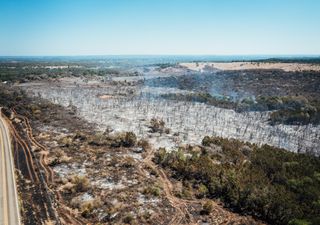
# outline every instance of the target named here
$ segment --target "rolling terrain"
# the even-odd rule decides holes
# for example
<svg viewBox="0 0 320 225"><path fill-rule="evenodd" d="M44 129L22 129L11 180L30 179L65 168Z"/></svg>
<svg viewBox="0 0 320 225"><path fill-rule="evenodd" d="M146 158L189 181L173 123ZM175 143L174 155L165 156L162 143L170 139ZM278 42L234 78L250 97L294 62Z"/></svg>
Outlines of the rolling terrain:
<svg viewBox="0 0 320 225"><path fill-rule="evenodd" d="M265 62L196 62L165 58L147 59L120 59L95 60L73 59L54 61L29 60L5 61L0 63L0 104L12 141L12 158L15 168L21 224L208 224L317 224L319 220L320 172L319 164L320 133L319 118L320 76L317 62ZM5 149L10 145L7 140Z"/></svg>

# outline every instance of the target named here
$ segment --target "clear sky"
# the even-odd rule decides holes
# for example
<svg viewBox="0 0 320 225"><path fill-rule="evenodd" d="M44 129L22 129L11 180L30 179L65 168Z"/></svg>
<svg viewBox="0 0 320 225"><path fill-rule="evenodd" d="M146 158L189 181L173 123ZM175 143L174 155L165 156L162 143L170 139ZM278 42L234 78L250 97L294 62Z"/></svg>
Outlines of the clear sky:
<svg viewBox="0 0 320 225"><path fill-rule="evenodd" d="M0 0L0 55L102 55L125 54L207 54L211 55L282 54L288 55L297 54L320 54L320 0Z"/></svg>

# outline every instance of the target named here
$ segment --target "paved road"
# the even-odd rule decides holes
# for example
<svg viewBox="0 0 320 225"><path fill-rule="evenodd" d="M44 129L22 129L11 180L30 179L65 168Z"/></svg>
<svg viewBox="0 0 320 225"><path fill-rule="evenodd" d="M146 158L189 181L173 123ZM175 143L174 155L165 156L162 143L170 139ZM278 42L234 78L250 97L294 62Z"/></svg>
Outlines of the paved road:
<svg viewBox="0 0 320 225"><path fill-rule="evenodd" d="M14 163L12 153L11 143L8 128L5 121L1 116L1 107L0 109L0 225L20 225L20 217L19 210L18 199L14 169Z"/></svg>

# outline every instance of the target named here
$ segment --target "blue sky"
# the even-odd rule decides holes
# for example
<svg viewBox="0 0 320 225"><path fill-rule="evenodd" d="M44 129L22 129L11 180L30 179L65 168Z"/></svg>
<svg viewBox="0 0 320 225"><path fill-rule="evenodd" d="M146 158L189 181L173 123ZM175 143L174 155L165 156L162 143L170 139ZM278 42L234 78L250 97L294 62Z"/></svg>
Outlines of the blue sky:
<svg viewBox="0 0 320 225"><path fill-rule="evenodd" d="M0 55L91 55L146 54L231 55L265 55L320 54L320 0L315 0L0 0Z"/></svg>

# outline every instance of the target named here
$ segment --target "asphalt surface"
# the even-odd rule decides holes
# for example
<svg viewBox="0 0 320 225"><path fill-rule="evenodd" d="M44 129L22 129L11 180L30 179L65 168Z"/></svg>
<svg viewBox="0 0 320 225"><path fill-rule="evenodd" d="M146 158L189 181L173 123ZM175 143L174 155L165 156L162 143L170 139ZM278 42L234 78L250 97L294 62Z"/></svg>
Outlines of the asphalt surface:
<svg viewBox="0 0 320 225"><path fill-rule="evenodd" d="M10 133L5 121L1 116L1 110L0 112L0 225L20 225L20 217L18 199L16 184L15 174L14 169L14 163L11 144Z"/></svg>

